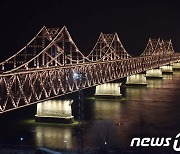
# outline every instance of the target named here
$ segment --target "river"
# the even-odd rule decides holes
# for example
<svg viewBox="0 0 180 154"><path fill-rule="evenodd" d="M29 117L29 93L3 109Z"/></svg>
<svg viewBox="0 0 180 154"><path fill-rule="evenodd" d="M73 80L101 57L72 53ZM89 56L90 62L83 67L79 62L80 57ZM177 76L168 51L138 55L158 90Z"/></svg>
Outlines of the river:
<svg viewBox="0 0 180 154"><path fill-rule="evenodd" d="M174 138L180 131L180 92L179 94L180 86L180 72L176 72L172 75L164 75L162 80L157 79L155 80L151 79L147 80L148 87L129 87L121 89L122 97L121 99L105 99L95 98L91 95L85 95L84 100L84 112L85 116L84 121L85 125L84 126L83 141L84 148L99 148L107 144L108 148L113 149L131 150L130 145L131 139L134 137L170 137ZM78 147L77 123L76 119L77 111L77 100L72 105L73 113L75 117L75 122L71 124L39 123L35 122L34 117L36 113L36 105L34 105L21 109L0 115L1 124L0 127L0 143L8 145L23 145L52 148L58 148L77 149ZM163 149L168 150L172 149L172 145L171 147L166 147ZM157 150L157 147L153 148Z"/></svg>

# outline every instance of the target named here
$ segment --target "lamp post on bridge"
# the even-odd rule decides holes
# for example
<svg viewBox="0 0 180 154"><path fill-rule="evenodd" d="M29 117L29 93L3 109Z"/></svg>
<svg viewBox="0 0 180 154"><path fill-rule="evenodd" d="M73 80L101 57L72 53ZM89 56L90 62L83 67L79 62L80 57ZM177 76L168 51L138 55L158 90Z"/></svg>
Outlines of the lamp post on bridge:
<svg viewBox="0 0 180 154"><path fill-rule="evenodd" d="M83 96L82 86L82 82L85 77L85 74L81 72L75 72L74 71L73 76L74 81L76 81L78 88L78 129L79 145L79 152L82 153L83 153L83 140L84 130L83 126L84 112ZM79 87L78 85L79 83Z"/></svg>
<svg viewBox="0 0 180 154"><path fill-rule="evenodd" d="M67 141L65 139L64 141L64 147L66 150L66 145Z"/></svg>
<svg viewBox="0 0 180 154"><path fill-rule="evenodd" d="M22 137L20 137L20 148L23 153L23 142L24 138Z"/></svg>

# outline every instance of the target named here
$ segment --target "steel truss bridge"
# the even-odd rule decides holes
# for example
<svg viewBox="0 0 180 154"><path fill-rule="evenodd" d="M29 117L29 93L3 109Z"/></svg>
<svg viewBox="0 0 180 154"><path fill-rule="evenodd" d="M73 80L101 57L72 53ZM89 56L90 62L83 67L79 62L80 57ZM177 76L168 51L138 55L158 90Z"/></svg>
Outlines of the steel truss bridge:
<svg viewBox="0 0 180 154"><path fill-rule="evenodd" d="M59 96L78 91L81 83L82 88L88 88L142 72L165 65L171 64L180 60L180 53L175 53L171 40L153 39L150 38L144 51L139 57L133 57L129 55L123 46L117 34L105 34L101 33L92 51L86 56L81 52L73 41L66 27L61 28L48 28L44 26L30 42L14 55L0 63L0 113L8 111L29 105ZM75 80L73 76L77 72L83 73L83 79L80 83L79 79Z"/></svg>

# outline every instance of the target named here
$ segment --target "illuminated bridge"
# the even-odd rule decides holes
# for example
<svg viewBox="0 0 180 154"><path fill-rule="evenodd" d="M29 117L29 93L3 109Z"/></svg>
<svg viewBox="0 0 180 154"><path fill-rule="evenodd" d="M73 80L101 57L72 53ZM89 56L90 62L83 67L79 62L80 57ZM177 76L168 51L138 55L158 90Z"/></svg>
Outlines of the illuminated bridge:
<svg viewBox="0 0 180 154"><path fill-rule="evenodd" d="M1 113L50 99L55 97L64 95L78 91L79 87L83 89L99 85L115 80L157 68L166 65L170 65L180 60L180 54L174 52L171 40L153 39L149 39L146 47L143 53L138 57L131 57L124 48L117 34L105 34L101 33L92 51L86 56L82 54L73 41L66 27L61 28L47 28L44 26L30 42L18 52L11 57L0 63L0 113ZM82 76L79 78L75 78L80 75Z"/></svg>

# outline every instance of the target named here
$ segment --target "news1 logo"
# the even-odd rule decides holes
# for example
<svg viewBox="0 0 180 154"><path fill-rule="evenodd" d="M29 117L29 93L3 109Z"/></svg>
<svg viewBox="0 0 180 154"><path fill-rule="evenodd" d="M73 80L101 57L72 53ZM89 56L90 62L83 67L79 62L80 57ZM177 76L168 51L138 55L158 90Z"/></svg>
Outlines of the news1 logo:
<svg viewBox="0 0 180 154"><path fill-rule="evenodd" d="M172 138L170 137L164 138L166 137L151 137L153 138L146 137L142 138L142 139L138 137L136 137L132 139L130 145L132 147L141 147L139 146L144 147L169 147L171 145ZM174 140L174 142L172 142L173 144L173 149L176 151L180 151L180 145L178 148L178 144L179 146L180 144L177 143L180 142L178 139L180 137L180 133L178 134L177 134Z"/></svg>

